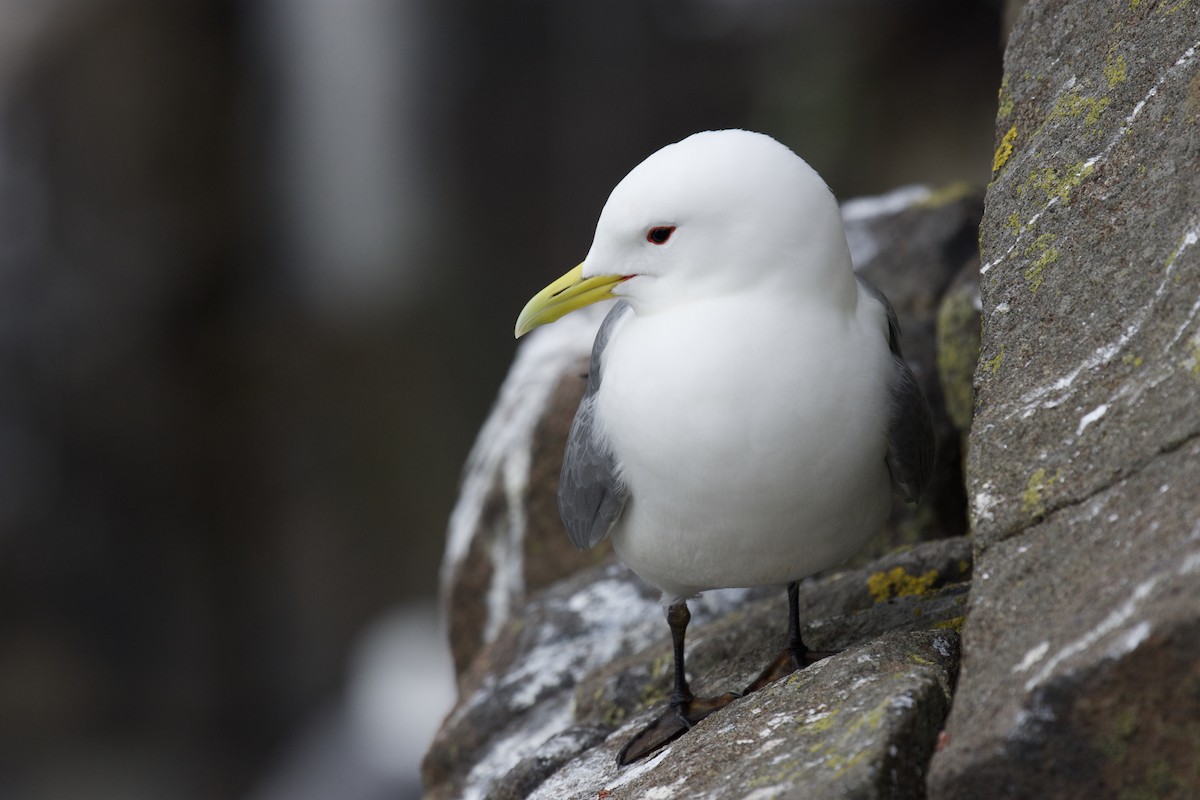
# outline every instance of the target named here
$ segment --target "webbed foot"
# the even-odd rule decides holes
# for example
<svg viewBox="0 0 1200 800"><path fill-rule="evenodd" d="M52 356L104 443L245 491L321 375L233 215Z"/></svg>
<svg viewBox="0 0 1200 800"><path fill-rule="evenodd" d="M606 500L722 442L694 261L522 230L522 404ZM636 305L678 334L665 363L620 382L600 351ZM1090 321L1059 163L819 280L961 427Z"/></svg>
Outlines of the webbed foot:
<svg viewBox="0 0 1200 800"><path fill-rule="evenodd" d="M743 691L742 695L747 695L757 691L779 679L835 654L827 651L811 651L804 649L798 651L789 647L781 651Z"/></svg>
<svg viewBox="0 0 1200 800"><path fill-rule="evenodd" d="M729 692L717 697L707 698L690 698L678 701L673 700L665 712L636 734L622 749L617 757L618 766L625 766L651 754L679 738L697 723L739 697L737 693Z"/></svg>

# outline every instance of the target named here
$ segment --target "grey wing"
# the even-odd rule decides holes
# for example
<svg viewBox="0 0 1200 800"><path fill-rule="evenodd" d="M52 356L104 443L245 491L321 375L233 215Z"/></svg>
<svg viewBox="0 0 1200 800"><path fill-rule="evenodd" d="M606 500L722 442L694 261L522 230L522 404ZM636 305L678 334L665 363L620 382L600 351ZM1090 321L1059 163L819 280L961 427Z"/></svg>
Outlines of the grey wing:
<svg viewBox="0 0 1200 800"><path fill-rule="evenodd" d="M890 412L886 460L894 489L910 502L918 502L930 482L934 464L935 438L932 417L927 400L911 369L904 359L901 349L899 323L894 309L884 294L862 276L855 276L867 293L883 305L887 313L889 346L892 356L892 375L889 383L890 395Z"/></svg>
<svg viewBox="0 0 1200 800"><path fill-rule="evenodd" d="M601 384L601 355L617 324L631 308L625 302L619 302L606 316L597 333L591 355L587 385L569 433L559 484L558 497L560 513L571 541L580 549L591 549L608 535L624 509L629 494L619 478L615 458L594 420L595 397Z"/></svg>

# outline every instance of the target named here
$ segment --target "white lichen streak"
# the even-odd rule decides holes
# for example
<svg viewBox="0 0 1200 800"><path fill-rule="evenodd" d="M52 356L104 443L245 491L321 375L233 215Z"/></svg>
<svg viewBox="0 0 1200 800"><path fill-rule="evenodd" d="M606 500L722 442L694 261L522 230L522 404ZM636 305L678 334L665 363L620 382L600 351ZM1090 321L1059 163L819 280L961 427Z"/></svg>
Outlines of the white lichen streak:
<svg viewBox="0 0 1200 800"><path fill-rule="evenodd" d="M1192 226L1186 231L1177 248L1168 259L1168 273L1172 269L1186 250L1200 241L1200 220L1194 220ZM1163 349L1164 355L1170 351L1196 319L1197 314L1200 309L1200 297L1196 298L1184 320L1177 328L1174 334ZM1159 286L1159 295L1165 288L1165 282Z"/></svg>
<svg viewBox="0 0 1200 800"><path fill-rule="evenodd" d="M1132 594L1122 605L1111 612L1097 625L1080 637L1064 646L1043 664L1041 668L1024 683L1025 692L1030 692L1049 678L1061 663L1090 648L1102 639L1115 633L1129 622L1138 612L1143 602L1151 593L1159 581L1160 577L1151 577L1138 585ZM1123 647L1132 643L1131 649L1144 640L1149 633L1148 623L1140 622L1131 626L1117 639L1115 655L1129 651ZM1142 625L1147 626L1143 632Z"/></svg>
<svg viewBox="0 0 1200 800"><path fill-rule="evenodd" d="M569 598L565 607L579 617L579 625L608 635L563 638L556 624L551 623L537 633L537 642L499 683L500 689L512 689L510 706L514 711L532 707L548 689L563 684L569 675L581 675L618 657L626 646L624 633L634 631L640 627L657 627L660 623L649 604L628 596L628 584L618 579L606 578L583 588Z"/></svg>
<svg viewBox="0 0 1200 800"><path fill-rule="evenodd" d="M1179 569L1179 574L1184 575L1189 574L1200 570L1200 552L1194 552L1186 556Z"/></svg>
<svg viewBox="0 0 1200 800"><path fill-rule="evenodd" d="M951 643L947 636L939 635L933 640L932 645L935 650L944 658L949 658L953 650Z"/></svg>
<svg viewBox="0 0 1200 800"><path fill-rule="evenodd" d="M1050 641L1044 640L1037 645L1029 650L1018 664L1014 665L1011 671L1015 673L1027 671L1043 658L1050 648Z"/></svg>
<svg viewBox="0 0 1200 800"><path fill-rule="evenodd" d="M523 758L533 753L548 738L566 728L571 722L571 713L567 704L555 704L542 707L534 711L534 718L525 720L523 724L524 736L511 736L498 738L484 757L473 766L465 781L462 796L463 800L482 800L497 775L503 775Z"/></svg>
<svg viewBox="0 0 1200 800"><path fill-rule="evenodd" d="M1192 220L1181 238L1181 243L1167 260L1167 265L1151 300L1133 314L1132 320L1117 339L1099 347L1086 359L1068 374L1051 383L1034 388L1018 399L1016 406L1004 418L1008 419L1019 413L1024 419L1041 409L1053 408L1067 401L1077 390L1074 383L1080 375L1107 365L1120 355L1141 329L1173 281L1173 274L1183 252L1200 240L1200 221ZM1148 367L1138 381L1125 383L1095 410L1103 407L1106 413L1118 400L1129 407L1135 404L1147 391L1151 391L1175 373L1175 366L1165 357L1154 367ZM1200 309L1200 298L1196 299L1184 321L1163 349L1164 355L1177 343L1187 329L1193 324ZM1081 435L1087 426L1082 419L1076 435Z"/></svg>
<svg viewBox="0 0 1200 800"><path fill-rule="evenodd" d="M994 516L992 510L1000 504L1000 500L991 492L996 488L991 481L985 481L981 488L974 493L972 500L972 515L976 521L994 521Z"/></svg>
<svg viewBox="0 0 1200 800"><path fill-rule="evenodd" d="M802 719L798 719L801 725L810 725L832 716L832 712L826 705L822 704L816 708L806 711ZM860 657L859 663L863 663Z"/></svg>
<svg viewBox="0 0 1200 800"><path fill-rule="evenodd" d="M743 797L742 800L775 800L776 798L788 796L796 787L790 783L782 783L780 784L758 788Z"/></svg>
<svg viewBox="0 0 1200 800"><path fill-rule="evenodd" d="M673 799L688 776L684 775L679 777L676 781L669 785L648 788L644 796L648 800L669 800Z"/></svg>
<svg viewBox="0 0 1200 800"><path fill-rule="evenodd" d="M1119 402L1128 407L1134 406L1146 393L1154 390L1162 383L1175 375L1176 366L1173 360L1167 356L1183 335L1195 322L1200 309L1200 297L1198 297L1189 310L1184 320L1177 328L1174 334L1162 348L1163 358L1156 359L1152 365L1147 365L1136 381L1126 382L1112 394L1102 406L1108 408ZM1181 255L1200 239L1200 221L1193 220L1181 239L1181 243L1167 260L1167 266L1151 301L1136 313L1133 327L1139 329L1173 280L1173 273ZM1129 339L1122 337L1112 357L1122 350ZM1076 435L1083 433L1081 428Z"/></svg>
<svg viewBox="0 0 1200 800"><path fill-rule="evenodd" d="M1080 419L1076 432L1077 436L1081 435L1087 427L1101 418L1107 412L1109 407L1107 403L1102 403L1090 412L1086 414Z"/></svg>
<svg viewBox="0 0 1200 800"><path fill-rule="evenodd" d="M604 787L611 792L635 780L652 771L660 764L669 757L673 747L669 745L667 747L655 754L641 761L636 762L623 770L617 779ZM629 736L633 735L635 727L629 726Z"/></svg>
<svg viewBox="0 0 1200 800"><path fill-rule="evenodd" d="M522 556L526 522L524 509L528 484L533 433L561 376L589 352L597 328L610 303L582 310L530 335L521 345L495 403L467 459L461 491L450 518L441 577L441 586L449 587L479 528L488 497L497 481L503 487L507 509L504 530L496 531L491 553L494 569L488 593L488 616L484 629L485 642L493 640L509 613L511 603L524 592Z"/></svg>

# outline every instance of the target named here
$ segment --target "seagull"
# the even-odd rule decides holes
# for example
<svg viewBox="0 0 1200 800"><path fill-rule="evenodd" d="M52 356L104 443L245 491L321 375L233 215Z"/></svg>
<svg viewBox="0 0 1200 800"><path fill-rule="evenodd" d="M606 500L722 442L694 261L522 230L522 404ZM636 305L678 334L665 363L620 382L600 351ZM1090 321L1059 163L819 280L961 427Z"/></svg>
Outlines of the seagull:
<svg viewBox="0 0 1200 800"><path fill-rule="evenodd" d="M673 686L666 711L626 743L617 760L622 766L654 752L724 705L828 655L807 650L799 633L798 580L846 560L882 527L895 494L916 503L930 481L935 438L928 403L902 353L897 317L885 295L854 272L837 201L819 175L790 149L767 135L740 130L700 132L655 152L618 183L601 211L592 245L584 261L533 297L517 317L515 337L595 302L617 298L594 338L587 383L567 441L557 500L566 531L575 546L586 549L609 537L618 559L661 592L673 643ZM705 699L692 696L685 672L685 634L690 615L686 601L707 589L785 585L790 603L786 647L745 690Z"/></svg>

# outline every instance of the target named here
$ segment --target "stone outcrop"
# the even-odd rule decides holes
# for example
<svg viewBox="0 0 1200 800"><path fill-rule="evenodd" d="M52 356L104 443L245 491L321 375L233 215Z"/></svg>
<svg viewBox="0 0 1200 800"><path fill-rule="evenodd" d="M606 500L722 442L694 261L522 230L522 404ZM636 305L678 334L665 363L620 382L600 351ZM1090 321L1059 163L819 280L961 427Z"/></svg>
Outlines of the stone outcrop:
<svg viewBox="0 0 1200 800"><path fill-rule="evenodd" d="M478 628L459 658L461 698L425 761L431 797L690 797L1179 798L1200 796L1200 416L1200 7L1188 0L1028 0L1011 30L999 98L994 166L975 263L969 196L903 192L844 208L855 262L894 299L906 331L906 350L937 410L942 471L928 510L895 518L877 548L954 529L953 491L960 452L967 452L966 495L972 524L974 577L961 643L957 636L969 565L967 539L927 542L859 569L803 583L812 645L845 649L841 654L726 707L658 755L620 772L612 762L617 748L666 698L669 662L666 633L652 595L614 562L590 566L536 594L532 580L490 593L484 633L477 618L451 624ZM536 537L558 535L552 523L515 532L553 490L554 471L529 465L557 453L562 427L536 413L524 418L521 448L487 461L483 436L469 471L492 489L489 515L461 513L447 564L448 598L472 595L463 574L552 574L569 563L517 573L510 567L551 552ZM742 685L782 637L782 598L758 591L714 593L697 606L690 666L699 692L719 692ZM571 342L537 345L580 365L597 318L557 334ZM535 394L569 410L580 379L555 378L548 369ZM496 415L519 416L518 403L506 384ZM535 369L519 360L509 381Z"/></svg>
<svg viewBox="0 0 1200 800"><path fill-rule="evenodd" d="M800 597L805 619L804 638L815 648L843 652L714 714L660 754L623 770L616 765L616 751L661 708L670 686L670 642L657 594L613 561L587 569L535 596L480 654L460 683L460 702L445 723L426 758L424 772L429 798L594 798L601 789L616 797L647 797L653 788L687 785L691 797L774 787L767 796L780 796L815 779L832 794L836 786L852 786L862 797L909 796L918 790L948 706L958 664L958 628L965 610L971 545L962 537L931 542L886 557L868 567L803 583ZM783 589L711 591L694 603L689 639L689 666L698 694L716 694L746 686L785 641L787 604Z"/></svg>
<svg viewBox="0 0 1200 800"><path fill-rule="evenodd" d="M1200 652L1200 328L1200 59L1200 8L1191 2L1034 0L1025 6L1009 41L999 105L994 181L988 191L981 235L984 332L967 477L976 547L976 576L964 638L965 662L942 750L933 758L930 797L1191 797L1200 794Z"/></svg>

